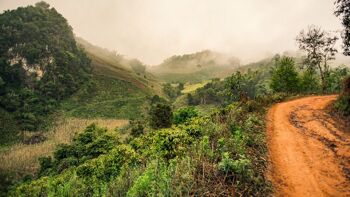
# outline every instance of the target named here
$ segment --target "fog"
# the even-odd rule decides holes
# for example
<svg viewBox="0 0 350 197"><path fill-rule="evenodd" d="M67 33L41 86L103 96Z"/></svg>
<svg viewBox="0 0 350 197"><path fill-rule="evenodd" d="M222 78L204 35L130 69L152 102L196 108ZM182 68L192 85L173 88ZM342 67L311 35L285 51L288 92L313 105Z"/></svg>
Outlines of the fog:
<svg viewBox="0 0 350 197"><path fill-rule="evenodd" d="M116 51L129 57L135 57L148 64L152 65L161 63L165 58L177 54L190 53L206 49L226 53L238 57L244 62L250 62L271 54L291 50L296 50L295 38L301 29L305 29L309 24L314 24L328 30L336 31L341 29L340 20L333 15L334 7L332 0L46 0L49 4L57 9L68 21L73 28L75 34L97 45ZM20 6L35 4L36 0L0 0L0 10L14 9Z"/></svg>

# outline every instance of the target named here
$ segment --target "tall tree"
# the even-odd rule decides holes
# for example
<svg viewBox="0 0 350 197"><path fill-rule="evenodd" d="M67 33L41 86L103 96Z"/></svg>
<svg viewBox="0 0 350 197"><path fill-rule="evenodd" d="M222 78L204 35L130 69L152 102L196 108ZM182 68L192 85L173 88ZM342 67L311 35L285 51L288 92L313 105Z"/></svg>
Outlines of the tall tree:
<svg viewBox="0 0 350 197"><path fill-rule="evenodd" d="M350 0L336 0L335 4L336 6L335 16L341 17L342 23L343 27L344 25L343 37L343 41L344 55L350 56Z"/></svg>
<svg viewBox="0 0 350 197"><path fill-rule="evenodd" d="M274 91L279 92L286 92L290 93L299 91L299 87L300 81L298 74L295 67L295 63L293 59L294 58L287 57L283 57L277 61L275 67L272 69L271 74L272 74L271 79L270 86Z"/></svg>
<svg viewBox="0 0 350 197"><path fill-rule="evenodd" d="M302 30L297 37L296 40L299 46L299 48L307 53L307 58L306 56L304 64L308 70L318 70L321 79L322 85L322 90L325 91L327 86L327 82L326 79L328 75L330 70L329 61L335 59L335 54L337 53L337 49L335 48L335 44L339 37L332 35L328 32L323 31L321 28L314 26L310 26L307 31Z"/></svg>

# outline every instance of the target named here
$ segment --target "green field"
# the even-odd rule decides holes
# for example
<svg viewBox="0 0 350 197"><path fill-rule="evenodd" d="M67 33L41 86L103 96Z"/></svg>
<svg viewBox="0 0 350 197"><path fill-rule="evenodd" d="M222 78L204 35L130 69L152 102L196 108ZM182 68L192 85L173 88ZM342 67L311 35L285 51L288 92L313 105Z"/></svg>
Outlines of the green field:
<svg viewBox="0 0 350 197"><path fill-rule="evenodd" d="M129 82L124 81L111 78L104 76L94 76L95 86L92 91L88 94L75 96L70 99L66 101L62 104L62 109L66 115L71 117L88 118L107 118L126 119L137 118L143 113L142 110L147 100L148 94Z"/></svg>
<svg viewBox="0 0 350 197"><path fill-rule="evenodd" d="M192 84L187 84L185 85L183 90L180 92L184 94L192 92L198 89L198 88L202 88L203 87L208 83L211 81L209 80L207 80L200 83Z"/></svg>

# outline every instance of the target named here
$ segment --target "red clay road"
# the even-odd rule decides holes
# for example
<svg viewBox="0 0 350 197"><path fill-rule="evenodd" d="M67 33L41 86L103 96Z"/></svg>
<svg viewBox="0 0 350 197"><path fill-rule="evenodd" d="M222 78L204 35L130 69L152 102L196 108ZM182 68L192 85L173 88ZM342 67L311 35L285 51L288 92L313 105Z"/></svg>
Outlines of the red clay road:
<svg viewBox="0 0 350 197"><path fill-rule="evenodd" d="M303 197L312 196L316 197L329 196L334 196L339 197L346 196L350 197L350 131L346 129L341 130L336 120L327 113L325 109L328 105L336 99L336 96L316 96L299 99L277 104L270 109L267 118L267 136L270 158L269 176L275 189L274 196L288 196Z"/></svg>

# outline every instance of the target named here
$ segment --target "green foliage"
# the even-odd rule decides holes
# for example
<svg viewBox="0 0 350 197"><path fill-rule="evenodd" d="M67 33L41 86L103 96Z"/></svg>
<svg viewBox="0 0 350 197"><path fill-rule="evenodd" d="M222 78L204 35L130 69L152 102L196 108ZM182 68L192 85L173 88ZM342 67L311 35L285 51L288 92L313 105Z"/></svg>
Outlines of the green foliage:
<svg viewBox="0 0 350 197"><path fill-rule="evenodd" d="M132 138L122 144L115 133L93 125L86 128L84 132L76 136L72 144L58 146L52 157L40 158L41 169L38 177L33 180L19 184L10 191L11 196L39 195L50 196L64 195L101 196L105 195L118 196L154 196L158 195L175 196L201 195L222 193L226 195L232 194L232 186L239 193L249 196L267 195L270 191L267 181L264 176L266 164L266 159L262 159L267 152L264 135L263 113L258 110L264 106L260 104L248 111L245 105L234 104L215 110L208 116L201 116L192 108L183 108L176 112L180 123L170 128L155 130L150 130L140 121L134 121L130 123L136 128ZM167 105L163 100L155 97L153 105ZM220 183L220 188L216 188L215 183ZM141 135L143 129L148 130ZM272 98L266 98L271 103Z"/></svg>
<svg viewBox="0 0 350 197"><path fill-rule="evenodd" d="M181 95L181 91L183 90L183 84L181 83L180 82L177 86L173 86L173 85L169 83L165 83L163 86L163 92L171 99L175 99L179 96Z"/></svg>
<svg viewBox="0 0 350 197"><path fill-rule="evenodd" d="M330 93L336 93L340 92L343 88L342 86L344 81L349 74L350 76L350 69L346 67L339 67L332 69L326 78L327 84L327 86L326 91Z"/></svg>
<svg viewBox="0 0 350 197"><path fill-rule="evenodd" d="M277 61L276 66L272 69L271 74L271 80L270 85L271 89L275 91L276 92L282 92L293 93L298 92L300 88L299 89L300 80L298 74L295 67L295 63L293 59L289 57L283 57Z"/></svg>
<svg viewBox="0 0 350 197"><path fill-rule="evenodd" d="M174 112L173 123L176 124L176 125L185 123L188 120L194 117L197 117L198 115L198 111L193 107L184 107L179 109Z"/></svg>
<svg viewBox="0 0 350 197"><path fill-rule="evenodd" d="M12 114L0 108L0 131L1 135L0 142L1 145L8 145L18 140L18 136L16 136L20 133L18 132L19 128L18 129L17 123L15 119Z"/></svg>
<svg viewBox="0 0 350 197"><path fill-rule="evenodd" d="M220 170L226 173L230 173L228 172L234 173L240 175L248 176L252 176L252 170L250 166L251 165L251 161L248 159L244 158L244 157L237 160L235 160L231 159L228 152L224 152L226 153L223 153L221 160L218 165L219 170Z"/></svg>
<svg viewBox="0 0 350 197"><path fill-rule="evenodd" d="M171 126L172 122L173 113L172 112L172 108L169 104L163 103L158 103L151 105L149 112L149 123L151 127L157 129L162 128L166 128Z"/></svg>
<svg viewBox="0 0 350 197"><path fill-rule="evenodd" d="M232 97L234 101L243 101L249 99L253 99L260 95L259 94L259 93L263 93L265 92L264 88L260 82L262 81L261 74L259 71L254 71L248 70L248 72L243 74L239 71L235 73L229 77L225 79L226 86L229 92L228 92L231 97Z"/></svg>
<svg viewBox="0 0 350 197"><path fill-rule="evenodd" d="M339 37L331 35L331 33L323 31L321 28L314 26L309 26L307 31L302 30L297 37L296 41L299 46L299 48L307 53L306 57L303 64L309 71L313 71L317 70L321 80L322 90L324 92L328 86L326 78L328 76L330 69L329 61L334 60L337 49L335 48L335 44Z"/></svg>
<svg viewBox="0 0 350 197"><path fill-rule="evenodd" d="M306 70L301 74L300 81L300 91L307 93L313 93L320 92L321 88L321 86L319 78L315 72L310 70Z"/></svg>
<svg viewBox="0 0 350 197"><path fill-rule="evenodd" d="M144 114L143 109L147 104L149 93L141 90L133 84L128 82L104 76L94 76L93 79L94 85L85 93L80 91L70 98L62 102L60 107L64 112L68 116L80 118L105 118L128 119L138 119Z"/></svg>
<svg viewBox="0 0 350 197"><path fill-rule="evenodd" d="M170 164L159 160L152 160L145 170L142 175L139 176L127 193L126 196L185 196L189 196L191 191L190 190L195 180L193 179L192 174L194 170L193 163L189 157L181 159L175 159L170 162Z"/></svg>
<svg viewBox="0 0 350 197"><path fill-rule="evenodd" d="M350 5L350 1L346 0L337 0L335 1L336 7L335 15L339 17L341 17L342 23L343 27L344 25L343 46L344 50L344 54L348 56L350 55L350 11L349 9Z"/></svg>
<svg viewBox="0 0 350 197"><path fill-rule="evenodd" d="M97 127L94 123L86 128L84 132L76 136L73 141L71 145L63 144L59 145L53 154L53 158L49 157L40 159L40 166L41 164L40 175L57 174L68 168L72 167L77 166L87 160L98 157L99 155L108 153L111 150L117 145L120 144L118 136L115 134L107 132L107 129Z"/></svg>
<svg viewBox="0 0 350 197"><path fill-rule="evenodd" d="M78 176L83 178L90 179L95 177L100 180L109 181L112 177L117 176L120 172L123 165L128 165L137 163L137 156L134 150L130 146L124 145L120 145L110 151L109 151L108 155L102 155L97 158L92 159L77 167L76 172Z"/></svg>
<svg viewBox="0 0 350 197"><path fill-rule="evenodd" d="M153 154L159 156L163 158L167 161L174 158L178 156L183 156L187 148L187 147L190 143L190 138L187 134L187 133L182 130L178 129L162 129L158 131L152 137L152 145L154 153Z"/></svg>
<svg viewBox="0 0 350 197"><path fill-rule="evenodd" d="M90 62L85 53L76 46L72 29L64 18L54 9L44 2L39 2L35 6L21 7L15 10L7 11L0 15L0 25L2 28L2 32L0 36L0 74L1 81L0 102L0 106L6 110L14 114L22 129L31 130L36 130L45 126L45 122L48 122L47 115L51 114L57 106L60 101L67 98L90 80L91 67Z"/></svg>
<svg viewBox="0 0 350 197"><path fill-rule="evenodd" d="M344 81L343 86L343 90L337 101L335 102L334 107L337 111L346 116L350 116L350 77L347 77Z"/></svg>
<svg viewBox="0 0 350 197"><path fill-rule="evenodd" d="M130 120L131 131L131 135L134 137L137 137L143 134L144 132L145 127L145 123L143 121L139 120Z"/></svg>
<svg viewBox="0 0 350 197"><path fill-rule="evenodd" d="M222 54L207 50L200 52L178 56L173 56L167 59L161 64L157 66L150 68L153 73L158 78L169 83L175 83L180 82L184 83L188 82L195 83L201 82L205 80L209 80L214 77L219 77L221 78L230 75L239 64L239 60L234 57L229 57L223 54Z"/></svg>
<svg viewBox="0 0 350 197"><path fill-rule="evenodd" d="M198 89L193 93L195 94L188 94L187 98L188 102L189 105L208 104L221 104L227 102L227 93L225 85L225 83L219 80L213 80L213 81L207 84L203 87Z"/></svg>

